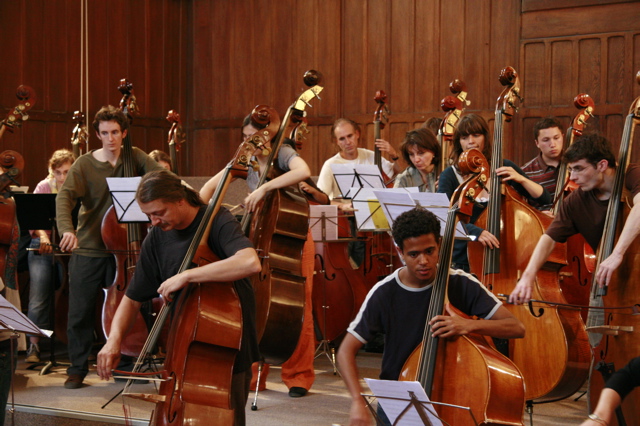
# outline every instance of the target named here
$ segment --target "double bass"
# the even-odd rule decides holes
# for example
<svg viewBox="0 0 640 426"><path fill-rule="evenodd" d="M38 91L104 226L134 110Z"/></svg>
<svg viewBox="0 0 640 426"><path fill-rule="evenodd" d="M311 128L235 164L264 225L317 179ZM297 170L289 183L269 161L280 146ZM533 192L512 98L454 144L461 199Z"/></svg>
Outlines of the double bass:
<svg viewBox="0 0 640 426"><path fill-rule="evenodd" d="M558 269L566 264L566 253L563 245L556 245L544 268L537 273L533 298L551 303L539 306L527 305L506 305L507 309L524 324L527 332L523 339L513 339L509 341L508 355L520 369L524 378L527 401L562 398L573 394L584 382L588 374L590 355L585 328L578 308L559 307L558 304L566 304L559 285ZM479 242L469 242L468 249L471 271L479 275L484 285L496 295L506 295L511 292L527 264L540 237L550 224L551 218L531 206L508 185L502 184L495 170L503 165L503 122L511 120L516 108L517 100L521 98L518 75L511 66L501 71L500 81L505 87L497 101L491 163L491 176L489 184L489 205L475 224L499 238L500 248L483 247Z"/></svg>
<svg viewBox="0 0 640 426"><path fill-rule="evenodd" d="M255 214L245 214L241 223L242 228L252 241L262 261L262 272L251 278L256 293L258 338L260 343L260 351L267 363L278 364L287 360L295 350L301 332L305 295L305 279L302 275L301 258L309 227L309 209L307 200L297 184L271 191L267 194ZM290 107L281 122L277 116L278 131L271 141L271 149L257 187L283 173L277 165L278 154L285 138L297 124L292 116L304 116L305 107L323 90L320 73L311 69L304 74L303 81L309 88L302 93Z"/></svg>
<svg viewBox="0 0 640 426"><path fill-rule="evenodd" d="M524 405L524 384L519 370L510 360L490 346L483 336L472 334L442 340L433 336L428 320L445 312L449 275L456 225L459 219L467 220L471 217L476 195L483 190L488 179L489 168L486 160L478 149L472 149L461 154L459 166L466 174L471 173L471 177L461 184L453 194L441 243L437 269L430 301L423 341L414 351L404 365L400 380L415 380L420 382L432 401L441 402L470 408L471 412L447 405L439 405L434 407L439 417L449 424L459 426L475 425L477 420L481 425L521 425Z"/></svg>
<svg viewBox="0 0 640 426"><path fill-rule="evenodd" d="M598 308L590 310L587 324L591 342L594 347L595 366L589 381L590 406L594 408L608 374L624 366L633 358L639 355L637 334L640 329L640 316L637 308L640 304L637 278L638 274L638 256L640 256L640 242L637 236L626 251L622 262L613 274L608 287L600 288L594 277L591 288L591 306L604 307L604 312ZM629 216L633 202L625 187L625 177L630 160L635 129L640 123L640 96L633 102L626 117L612 192L609 201L604 230L597 253L597 265L610 256ZM636 425L640 420L640 395L637 390L625 399L610 425ZM636 81L640 85L640 71L636 76ZM614 309L625 306L634 307L626 309Z"/></svg>
<svg viewBox="0 0 640 426"><path fill-rule="evenodd" d="M366 239L365 258L362 266L367 287L370 289L379 281L390 274L402 264L396 251L391 236L385 231L364 232ZM382 90L377 90L374 100L378 105L374 113L374 140L381 139L381 131L385 126L388 121L389 109L387 103L387 94ZM375 145L374 154L374 163L378 168L381 174L383 182L386 187L393 187L394 179L390 179L383 169L382 157L382 153L379 148ZM379 203L374 199L375 202L368 204L372 214L379 207Z"/></svg>
<svg viewBox="0 0 640 426"><path fill-rule="evenodd" d="M378 90L375 95L374 100L378 105L374 114L374 141L381 139L381 131L386 125L390 111L387 102L387 96L384 90ZM393 185L393 179L389 178L383 169L382 162L382 153L378 146L374 144L374 163L378 168L382 176L384 184L388 187Z"/></svg>
<svg viewBox="0 0 640 426"><path fill-rule="evenodd" d="M134 273L141 244L146 234L146 224L134 223L119 223L115 209L112 205L105 214L101 228L102 238L108 251L112 252L116 261L116 275L113 284L105 292L105 297L102 314L103 329L105 336L109 336L112 321L118 306ZM122 345L122 354L134 357L139 355L148 334L151 308L150 304L144 304L142 310L136 314L136 322L124 339ZM120 104L120 108L129 118L136 110L135 97L133 93L133 86L127 79L121 79L118 89L123 95ZM129 131L123 141L122 152L122 160L124 168L124 177L137 177L133 155L133 148ZM145 311L146 321L141 311Z"/></svg>
<svg viewBox="0 0 640 426"><path fill-rule="evenodd" d="M230 403L231 384L234 362L241 344L243 322L240 301L232 283L217 283L190 283L173 301L168 301L161 309L133 371L138 372L157 343L167 319L172 316L161 384L158 394L140 394L130 392L131 380L127 384L122 395L156 403L150 424L155 425L212 424L233 424L234 412ZM206 209L202 220L187 251L177 274L195 266L214 262L218 259L207 244L213 220L220 209L225 194L233 178L246 178L251 158L256 149L262 149L278 130L279 118L274 109L261 104L253 110L252 119L255 123L268 124L262 131L255 134L242 143L234 157L226 167L222 178Z"/></svg>
<svg viewBox="0 0 640 426"><path fill-rule="evenodd" d="M12 246L17 243L18 233L16 210L16 205L11 193L9 191L9 186L17 184L16 178L21 174L24 167L24 160L21 154L15 151L7 150L0 153L0 170L3 172L0 175L0 276L4 280L7 264L11 264L12 260L10 258L12 251L17 252L17 245L13 251Z"/></svg>

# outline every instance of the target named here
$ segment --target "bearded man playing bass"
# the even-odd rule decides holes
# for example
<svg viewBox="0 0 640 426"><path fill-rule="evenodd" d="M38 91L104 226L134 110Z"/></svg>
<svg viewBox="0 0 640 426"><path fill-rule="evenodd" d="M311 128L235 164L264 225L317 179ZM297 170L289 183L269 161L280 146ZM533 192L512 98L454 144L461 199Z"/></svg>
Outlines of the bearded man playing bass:
<svg viewBox="0 0 640 426"><path fill-rule="evenodd" d="M142 178L135 197L143 212L149 216L153 226L142 245L140 256L133 278L114 316L108 341L98 355L97 373L102 379L108 380L120 357L120 347L123 336L134 321L142 303L160 294L167 300L172 300L175 292L195 282L216 286L216 282L234 282L234 288L239 298L242 309L242 339L240 349L235 359L231 389L231 405L235 412L235 425L245 425L244 407L248 398L252 362L258 361L258 347L256 331L255 300L251 282L246 278L261 271L259 258L251 243L242 232L239 223L226 209L221 208L212 220L210 233L207 244L216 256L221 260L177 273L205 213L205 206L197 192L183 185L180 179L172 173L164 170L149 173ZM210 359L211 364L216 363L216 359Z"/></svg>
<svg viewBox="0 0 640 426"><path fill-rule="evenodd" d="M385 342L380 379L389 380L398 380L404 363L413 351L422 341L438 263L441 240L439 219L432 213L422 208L415 208L400 215L392 225L393 238L406 265L376 284L369 293L358 314L349 327L337 354L340 372L352 397L350 416L350 425L369 425L371 420L363 399L355 356L362 346L378 332L385 332ZM525 333L523 324L509 312L495 296L491 293L473 276L461 270L451 270L448 292L450 303L466 314L485 319L479 320L463 318L447 307L448 315L438 315L428 320L434 337L451 338L472 333L501 338L522 338ZM384 424L390 424L379 404L378 413Z"/></svg>

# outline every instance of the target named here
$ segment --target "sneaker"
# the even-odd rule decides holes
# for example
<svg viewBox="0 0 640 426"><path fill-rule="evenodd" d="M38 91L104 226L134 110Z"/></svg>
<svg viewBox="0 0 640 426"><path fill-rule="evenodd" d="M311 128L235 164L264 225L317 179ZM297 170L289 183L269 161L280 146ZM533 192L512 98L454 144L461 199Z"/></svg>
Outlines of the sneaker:
<svg viewBox="0 0 640 426"><path fill-rule="evenodd" d="M40 361L40 352L38 344L34 344L32 343L29 348L27 352L27 355L25 361L28 363L39 363Z"/></svg>
<svg viewBox="0 0 640 426"><path fill-rule="evenodd" d="M84 376L77 374L70 374L66 380L63 386L67 389L77 389L82 387L83 379L84 381Z"/></svg>

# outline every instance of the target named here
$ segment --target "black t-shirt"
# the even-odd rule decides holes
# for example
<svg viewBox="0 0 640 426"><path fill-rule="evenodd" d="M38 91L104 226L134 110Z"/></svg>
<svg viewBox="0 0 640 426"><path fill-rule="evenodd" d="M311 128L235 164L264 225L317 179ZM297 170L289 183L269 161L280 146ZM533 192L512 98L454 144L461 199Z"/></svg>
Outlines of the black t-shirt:
<svg viewBox="0 0 640 426"><path fill-rule="evenodd" d="M199 212L192 224L182 230L163 231L158 228L153 227L143 242L140 255L132 281L126 290L126 295L134 301L143 302L158 296L157 289L165 280L177 274L196 231L203 217L205 210L204 206ZM245 278L234 282L234 287L241 302L243 322L242 341L240 352L236 358L234 373L246 371L259 356L258 349L256 327L256 303L253 289L249 279ZM215 255L222 259L230 257L240 250L253 246L243 233L237 220L225 209L221 208L213 221L208 241L208 245Z"/></svg>
<svg viewBox="0 0 640 426"><path fill-rule="evenodd" d="M397 380L406 360L423 339L432 291L432 284L422 288L407 287L399 280L399 268L370 290L358 314L347 330L362 343L366 343L377 333L385 333L385 344L380 375L380 379L389 380ZM450 303L464 313L489 320L503 304L481 284L475 277L460 270L450 269L448 295Z"/></svg>

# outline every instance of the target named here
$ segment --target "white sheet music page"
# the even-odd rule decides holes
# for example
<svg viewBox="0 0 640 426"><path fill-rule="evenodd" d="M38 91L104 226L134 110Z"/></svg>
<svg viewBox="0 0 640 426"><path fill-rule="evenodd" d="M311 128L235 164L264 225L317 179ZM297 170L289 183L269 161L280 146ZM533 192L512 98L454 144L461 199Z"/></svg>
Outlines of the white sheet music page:
<svg viewBox="0 0 640 426"><path fill-rule="evenodd" d="M144 223L149 222L148 216L142 212L139 205L135 199L135 194L142 177L137 177L123 178L106 178L116 212L117 217L120 222L140 222Z"/></svg>
<svg viewBox="0 0 640 426"><path fill-rule="evenodd" d="M447 194L441 193L417 192L412 192L398 193L386 191L375 190L374 194L379 199L385 215L391 224L401 214L419 205L435 214L441 222L441 235L444 231L449 207L449 200ZM467 235L462 223L458 222L456 226L455 238L468 240L473 238Z"/></svg>
<svg viewBox="0 0 640 426"><path fill-rule="evenodd" d="M392 194L396 194L404 200L412 200L408 193L411 192L418 192L420 188L368 188L364 187L362 188L351 188L350 192L353 194L352 203L355 210L355 216L358 229L362 231L380 230L389 230L392 222L381 207L381 204L378 197L378 193ZM403 194L409 197L403 199Z"/></svg>
<svg viewBox="0 0 640 426"><path fill-rule="evenodd" d="M367 384L381 405L391 423L394 424L399 415L410 404L410 396L409 392L413 392L416 398L421 402L426 402L423 405L430 421L433 426L443 426L441 421L431 411L436 411L434 406L428 403L430 401L421 384L416 381L402 381L380 380L365 378ZM424 425L415 407L411 407L408 411L404 413L397 424L404 426L424 426Z"/></svg>
<svg viewBox="0 0 640 426"><path fill-rule="evenodd" d="M344 198L353 198L354 194L351 190L353 188L384 188L384 184L381 173L377 166L373 165L353 164L331 164L331 169L339 189Z"/></svg>

